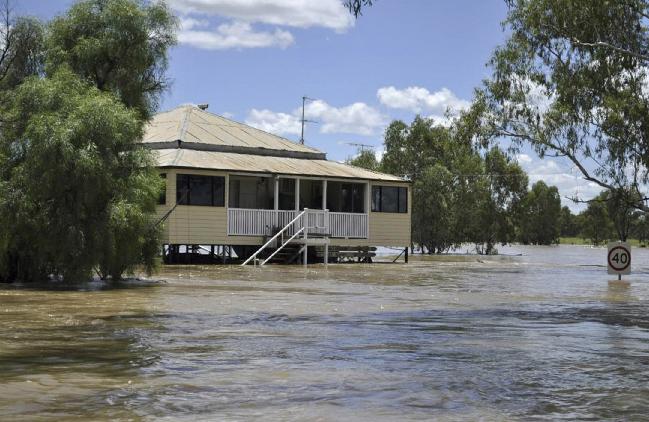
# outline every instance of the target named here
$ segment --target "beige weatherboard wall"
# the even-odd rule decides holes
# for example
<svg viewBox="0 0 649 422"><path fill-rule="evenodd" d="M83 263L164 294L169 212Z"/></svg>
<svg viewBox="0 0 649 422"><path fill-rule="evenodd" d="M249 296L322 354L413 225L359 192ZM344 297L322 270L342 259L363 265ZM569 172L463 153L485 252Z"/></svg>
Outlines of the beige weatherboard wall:
<svg viewBox="0 0 649 422"><path fill-rule="evenodd" d="M330 245L351 246L409 246L411 240L410 227L412 202L410 184L397 177L327 160L325 154L315 149L215 115L193 106L182 106L171 111L156 115L148 127L143 142L154 150L159 170L166 178L166 202L158 207L160 217L172 210L165 222L164 242L168 244L239 245L262 245L265 235L248 236L228 234L228 217L238 212L238 208L230 207L230 179L244 181L247 187L252 179L272 192L262 206L267 210L257 213L273 212L278 209L279 186L295 188L293 200L296 210L302 210L297 198L308 194L306 186L310 186L314 193L310 199L317 209L325 209L327 204L338 204L346 201L333 196L340 190L352 188L345 198L354 203L355 212L330 213L346 221L360 221L367 225L366 236L339 236L330 239ZM218 206L188 205L176 205L178 195L176 181L178 175L218 176L224 179L223 203ZM380 212L372 210L372 194L385 191L374 187L401 187L399 195L407 194L406 212Z"/></svg>

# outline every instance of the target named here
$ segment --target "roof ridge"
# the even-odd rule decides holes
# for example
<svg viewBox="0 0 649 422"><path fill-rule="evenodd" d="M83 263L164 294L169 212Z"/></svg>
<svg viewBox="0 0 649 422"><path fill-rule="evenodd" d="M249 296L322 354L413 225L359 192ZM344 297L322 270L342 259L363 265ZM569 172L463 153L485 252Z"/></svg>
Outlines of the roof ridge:
<svg viewBox="0 0 649 422"><path fill-rule="evenodd" d="M189 115L191 114L192 108L191 106L182 106L180 107L187 108L189 109L184 113L179 133L179 140L183 142L184 142L186 133L187 133L187 127L189 120Z"/></svg>
<svg viewBox="0 0 649 422"><path fill-rule="evenodd" d="M190 107L208 115L216 116L229 122L235 123L237 125L241 126L245 126L245 130L246 129L250 128L256 131L264 133L278 139L282 141L289 142L293 144L300 145L321 153L327 153L311 146L310 146L293 141L289 139L272 133L233 119L225 117L224 116L201 109L199 107L190 105L178 106L181 107Z"/></svg>

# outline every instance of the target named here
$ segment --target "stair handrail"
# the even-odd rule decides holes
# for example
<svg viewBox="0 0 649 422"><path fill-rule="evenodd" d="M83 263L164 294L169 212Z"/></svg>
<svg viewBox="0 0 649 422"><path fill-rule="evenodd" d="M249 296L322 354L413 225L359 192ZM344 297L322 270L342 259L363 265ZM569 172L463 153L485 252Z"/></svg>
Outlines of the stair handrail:
<svg viewBox="0 0 649 422"><path fill-rule="evenodd" d="M308 211L307 208L300 213L283 228L262 246L252 255L241 264L241 266L247 265L251 260L255 259L258 254L262 251L274 241L281 235L294 223ZM305 226L303 223L301 230L303 230Z"/></svg>
<svg viewBox="0 0 649 422"><path fill-rule="evenodd" d="M264 265L270 260L281 250L295 238L301 233L305 230L305 227L302 227L292 235L289 239L284 242L267 258L259 265L263 266Z"/></svg>

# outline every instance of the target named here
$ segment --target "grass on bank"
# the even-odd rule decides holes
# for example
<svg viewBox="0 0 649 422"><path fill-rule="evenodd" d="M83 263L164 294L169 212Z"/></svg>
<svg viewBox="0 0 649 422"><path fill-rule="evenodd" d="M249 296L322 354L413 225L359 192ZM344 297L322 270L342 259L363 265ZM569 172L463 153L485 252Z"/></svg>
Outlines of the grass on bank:
<svg viewBox="0 0 649 422"><path fill-rule="evenodd" d="M559 242L560 244L571 245L583 245L585 246L592 245L591 239L586 239L579 237L560 237ZM641 243L638 239L628 239L628 241L632 247L638 247L642 248L647 247L648 243L646 241ZM603 242L600 246L605 246L607 242Z"/></svg>

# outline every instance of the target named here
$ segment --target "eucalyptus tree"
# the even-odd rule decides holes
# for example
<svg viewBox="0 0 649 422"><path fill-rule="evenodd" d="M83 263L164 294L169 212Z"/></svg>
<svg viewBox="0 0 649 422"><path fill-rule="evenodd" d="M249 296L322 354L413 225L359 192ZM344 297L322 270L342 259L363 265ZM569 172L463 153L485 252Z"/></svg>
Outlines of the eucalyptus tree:
<svg viewBox="0 0 649 422"><path fill-rule="evenodd" d="M515 233L516 214L527 189L527 176L520 166L497 147L486 150L479 148L467 134L462 124L443 126L418 116L408 125L400 121L391 122L385 133L385 150L380 166L382 171L403 177L413 182L412 232L414 243L431 253L440 253L466 242L474 243L479 253L493 254L496 245L513 241Z"/></svg>
<svg viewBox="0 0 649 422"><path fill-rule="evenodd" d="M476 244L478 253L491 254L495 251L495 246L499 243L503 245L515 240L516 217L520 211L521 203L527 192L528 177L518 163L513 160L497 147L493 147L484 156L484 173L476 182L480 187L477 207L479 217L473 221L473 232L470 239Z"/></svg>
<svg viewBox="0 0 649 422"><path fill-rule="evenodd" d="M597 245L606 241L614 236L614 226L609 214L609 207L607 207L607 192L603 191L593 200L589 202L586 210L581 213L582 237L589 239L593 244Z"/></svg>
<svg viewBox="0 0 649 422"><path fill-rule="evenodd" d="M572 215L567 207L561 208L561 201L557 186L548 186L544 181L539 181L534 184L529 192L525 196L523 200L519 217L519 233L518 237L521 242L527 244L532 244L549 245L558 242L561 231L561 226L564 219L570 219ZM569 225L570 221L565 222Z"/></svg>
<svg viewBox="0 0 649 422"><path fill-rule="evenodd" d="M468 114L474 116L477 137L484 142L505 138L512 141L514 148L529 144L541 157L566 157L581 173L583 178L613 192L631 207L647 211L645 186L649 179L649 33L648 29L649 3L645 0L506 0L510 10L504 23L509 32L508 40L496 49L490 61L493 73L478 92L472 109Z"/></svg>

